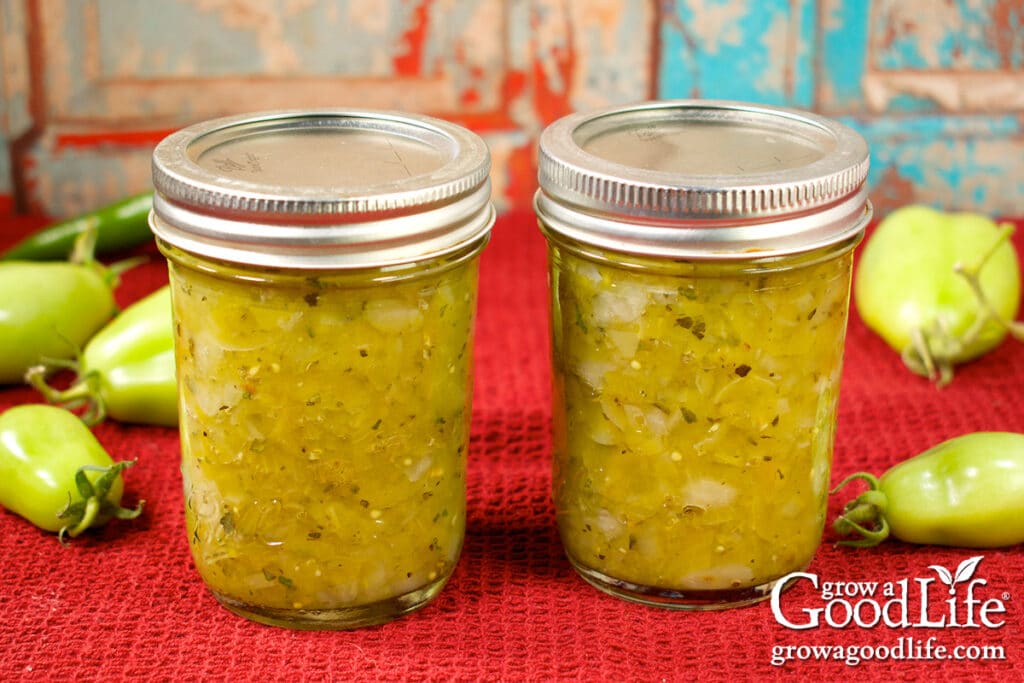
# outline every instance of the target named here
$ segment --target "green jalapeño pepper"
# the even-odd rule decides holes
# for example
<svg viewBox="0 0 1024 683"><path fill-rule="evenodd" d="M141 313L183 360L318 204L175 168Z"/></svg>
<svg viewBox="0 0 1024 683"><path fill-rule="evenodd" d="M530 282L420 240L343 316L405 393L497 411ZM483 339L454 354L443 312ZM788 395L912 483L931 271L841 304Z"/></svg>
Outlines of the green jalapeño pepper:
<svg viewBox="0 0 1024 683"><path fill-rule="evenodd" d="M141 515L143 501L134 510L120 507L123 490L122 471L135 461L114 462L86 426L74 415L62 409L46 405L32 404L14 407L0 415L0 505L45 530L59 533L62 543L65 536L75 537L88 528L101 526L112 518L131 519Z"/></svg>
<svg viewBox="0 0 1024 683"><path fill-rule="evenodd" d="M112 291L123 264L105 268L91 259L95 233L87 233L80 239L71 262L45 263L14 261L0 263L0 384L20 382L28 368L49 358L62 359L72 358L80 347L117 311Z"/></svg>
<svg viewBox="0 0 1024 683"><path fill-rule="evenodd" d="M71 407L87 406L81 418L88 424L95 424L108 416L123 422L170 426L178 425L177 393L173 339L173 328L169 289L165 286L127 308L91 339L75 363L34 366L26 375L27 381L40 390L49 402ZM68 365L78 373L78 378L68 389L61 391L48 385L45 378L50 369Z"/></svg>
<svg viewBox="0 0 1024 683"><path fill-rule="evenodd" d="M867 473L856 473L840 483L836 490L857 479L868 482L869 490L847 504L842 515L833 524L839 535L859 534L861 539L840 542L845 545L863 547L875 546L889 536L912 543L974 548L996 548L1024 543L1024 434L1005 432L976 432L948 440L892 467L879 478Z"/></svg>
<svg viewBox="0 0 1024 683"><path fill-rule="evenodd" d="M0 260L46 261L66 259L73 248L76 239L86 230L95 230L97 234L97 253L107 253L126 249L153 240L148 224L148 215L152 205L152 192L144 192L99 209L48 227L28 237L12 247L1 256Z"/></svg>

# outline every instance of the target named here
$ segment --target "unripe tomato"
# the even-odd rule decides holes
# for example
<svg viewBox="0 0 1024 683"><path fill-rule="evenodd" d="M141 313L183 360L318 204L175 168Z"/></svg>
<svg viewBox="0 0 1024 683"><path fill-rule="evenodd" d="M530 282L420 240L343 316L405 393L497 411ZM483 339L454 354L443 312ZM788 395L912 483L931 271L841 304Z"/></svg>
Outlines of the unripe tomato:
<svg viewBox="0 0 1024 683"><path fill-rule="evenodd" d="M921 366L933 364L940 369L972 359L992 349L1006 337L1008 328L1004 321L1012 321L1016 316L1021 296L1020 273L1016 251L1007 238L1010 229L995 224L987 217L971 213L944 213L928 207L915 205L901 208L891 213L878 225L861 252L855 279L854 301L861 318L893 348L913 360L915 353L920 363L907 362L917 372ZM975 266L980 289L996 316L988 315L966 277L956 271L956 265ZM981 314L987 317L976 331L972 329Z"/></svg>
<svg viewBox="0 0 1024 683"><path fill-rule="evenodd" d="M103 270L91 264L19 262L5 262L0 265L0 384L21 382L27 369L48 359L71 359L82 348L92 335L104 325L117 310L111 285Z"/></svg>
<svg viewBox="0 0 1024 683"><path fill-rule="evenodd" d="M1005 432L975 432L948 440L894 466L878 478L866 473L858 473L846 479L837 489L856 478L868 482L870 490L849 503L833 527L841 535L858 532L863 538L845 544L863 546L875 545L889 536L911 543L977 548L1003 547L1024 543L1024 434Z"/></svg>

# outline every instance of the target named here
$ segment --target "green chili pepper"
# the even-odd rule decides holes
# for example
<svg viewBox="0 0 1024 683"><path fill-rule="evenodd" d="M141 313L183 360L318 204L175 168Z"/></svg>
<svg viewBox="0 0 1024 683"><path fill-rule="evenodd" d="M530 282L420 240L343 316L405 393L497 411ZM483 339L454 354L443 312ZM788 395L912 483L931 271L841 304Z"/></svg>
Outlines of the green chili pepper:
<svg viewBox="0 0 1024 683"><path fill-rule="evenodd" d="M145 192L125 199L90 213L48 227L28 237L5 252L0 260L15 260L38 261L67 259L73 248L75 240L86 230L93 229L97 232L96 252L102 254L126 249L147 242L153 238L148 225L148 215L152 205L152 192Z"/></svg>
<svg viewBox="0 0 1024 683"><path fill-rule="evenodd" d="M45 530L58 533L62 542L65 535L75 537L90 527L101 526L112 518L131 519L141 515L143 500L134 510L120 507L123 490L122 471L135 461L114 462L86 426L70 412L52 406L32 404L14 407L0 415L0 505Z"/></svg>
<svg viewBox="0 0 1024 683"><path fill-rule="evenodd" d="M65 359L74 357L76 352L117 310L112 290L117 280L117 275L129 262L105 268L92 260L92 247L95 233L91 231L82 234L70 263L0 262L0 384L21 381L27 369L47 358Z"/></svg>
<svg viewBox="0 0 1024 683"><path fill-rule="evenodd" d="M165 286L127 308L90 340L76 362L35 366L27 372L26 380L42 392L47 401L70 407L87 406L81 418L88 424L95 424L108 416L123 422L173 426L178 425L178 410L171 305L169 287ZM66 390L61 391L48 386L45 377L55 367L70 367L78 372L78 380Z"/></svg>
<svg viewBox="0 0 1024 683"><path fill-rule="evenodd" d="M976 548L997 548L1024 543L1024 434L1005 432L976 432L948 440L889 469L879 479L868 473L855 473L839 484L833 493L854 480L866 481L870 489L846 505L843 513L833 524L838 535L859 534L862 538L840 543L856 547L873 547L890 536L911 543Z"/></svg>

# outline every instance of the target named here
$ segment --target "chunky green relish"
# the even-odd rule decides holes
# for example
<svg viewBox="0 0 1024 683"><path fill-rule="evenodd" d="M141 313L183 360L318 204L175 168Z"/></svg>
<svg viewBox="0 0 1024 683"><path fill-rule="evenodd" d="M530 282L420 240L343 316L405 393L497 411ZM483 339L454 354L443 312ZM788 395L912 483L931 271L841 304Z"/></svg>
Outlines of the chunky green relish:
<svg viewBox="0 0 1024 683"><path fill-rule="evenodd" d="M851 252L773 262L717 263L653 262L594 250L586 254L552 239L549 252L553 321L554 410L554 498L561 537L570 560L589 581L636 594L681 598L758 592L783 575L808 565L819 544L824 524L850 286Z"/></svg>
<svg viewBox="0 0 1024 683"><path fill-rule="evenodd" d="M435 263L403 275L385 269L311 276L261 270L234 271L170 250L187 528L194 564L213 593L225 604L253 615L321 614L383 603L441 590L460 554L465 524L465 471L470 419L472 337L478 260L475 252L453 263Z"/></svg>

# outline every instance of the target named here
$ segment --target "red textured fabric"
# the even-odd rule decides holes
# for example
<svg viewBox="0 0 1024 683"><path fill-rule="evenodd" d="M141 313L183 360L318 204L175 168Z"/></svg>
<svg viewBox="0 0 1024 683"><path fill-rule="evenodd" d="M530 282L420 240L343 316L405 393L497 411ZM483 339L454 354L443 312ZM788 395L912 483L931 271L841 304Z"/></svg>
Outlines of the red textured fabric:
<svg viewBox="0 0 1024 683"><path fill-rule="evenodd" d="M235 616L216 604L193 569L185 536L177 434L174 430L103 423L94 431L116 459L138 458L138 465L126 473L128 505L144 497L147 511L136 522L111 524L64 547L11 513L0 514L0 680L550 680L628 680L751 679L791 675L817 680L842 678L901 680L940 677L955 680L1024 680L1024 558L1021 547L983 551L913 546L891 541L878 549L855 551L833 546L830 533L809 570L825 581L884 582L937 576L930 564L954 570L964 560L981 554L979 597L1004 601L1001 628L814 628L794 631L779 624L768 604L722 612L682 613L635 605L603 595L577 578L562 554L549 495L549 354L544 243L530 214L518 211L501 218L483 258L477 336L476 389L469 475L469 512L466 545L454 577L435 603L394 623L355 632L300 632L259 625ZM849 325L833 480L858 470L882 471L899 460L947 438L975 430L1024 431L1024 344L1008 341L983 359L960 368L953 385L940 390L904 370L898 358L853 313ZM922 645L1003 647L1006 659L995 661L867 661L856 668L836 659L771 663L774 646L896 646L903 637ZM166 282L165 266L156 254L152 262L127 274L117 295L124 305ZM794 620L825 603L806 580L783 596L784 613ZM31 389L17 387L0 389L0 409L38 399ZM23 219L0 229L0 249L40 223ZM932 614L938 614L948 594L938 583L932 585ZM1024 220L1016 237L1017 250L1024 255ZM842 501L833 497L830 519Z"/></svg>

